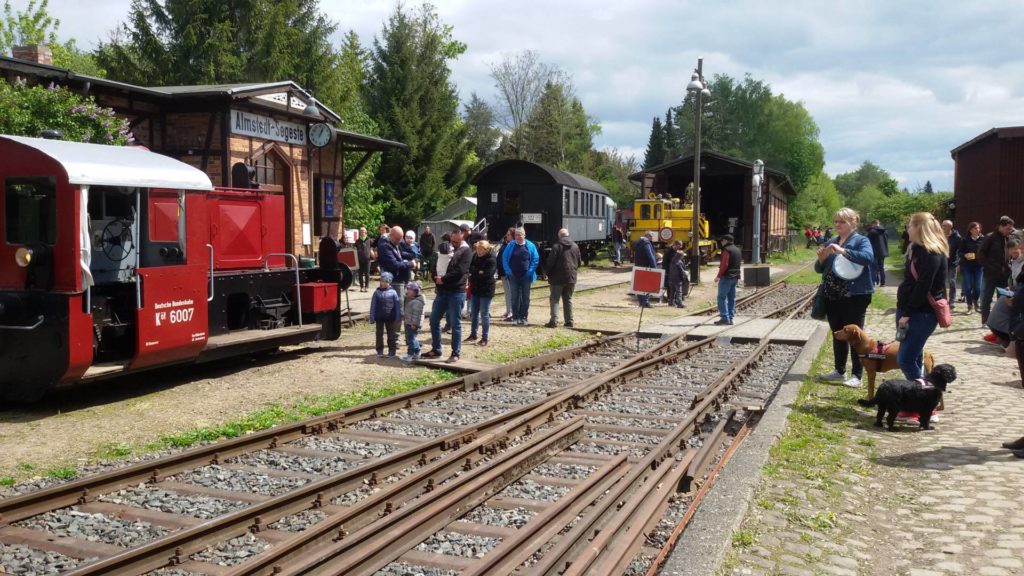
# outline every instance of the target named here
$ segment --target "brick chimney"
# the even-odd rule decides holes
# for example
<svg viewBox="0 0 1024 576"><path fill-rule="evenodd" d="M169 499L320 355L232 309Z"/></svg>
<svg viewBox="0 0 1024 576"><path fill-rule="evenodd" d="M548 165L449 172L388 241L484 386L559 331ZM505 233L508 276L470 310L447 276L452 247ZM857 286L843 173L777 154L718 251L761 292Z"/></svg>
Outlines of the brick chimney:
<svg viewBox="0 0 1024 576"><path fill-rule="evenodd" d="M41 44L37 45L33 45L16 47L12 48L12 56L16 59L34 62L38 64L49 65L53 65L52 51L48 46Z"/></svg>

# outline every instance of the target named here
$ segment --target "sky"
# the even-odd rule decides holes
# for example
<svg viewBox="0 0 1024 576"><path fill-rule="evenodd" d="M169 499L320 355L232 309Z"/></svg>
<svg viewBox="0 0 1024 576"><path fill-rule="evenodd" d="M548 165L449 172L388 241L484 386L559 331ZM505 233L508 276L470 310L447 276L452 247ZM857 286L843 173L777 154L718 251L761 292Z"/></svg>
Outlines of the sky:
<svg viewBox="0 0 1024 576"><path fill-rule="evenodd" d="M717 2L649 0L434 0L440 18L469 49L452 65L452 78L464 103L474 93L492 103L497 99L489 68L508 55L525 50L537 50L542 60L569 73L586 111L599 120L603 131L594 144L643 159L653 117L680 103L698 58L703 57L705 78L721 73L740 79L746 74L770 84L773 92L803 103L818 125L830 176L854 170L867 159L889 171L903 186L913 191L930 180L936 190L953 190L953 167L950 150L993 127L1024 125L1024 5L1018 0L966 2L903 0L830 1L721 0ZM81 47L92 47L126 17L131 0L50 0L49 13L61 19L60 39L75 38ZM394 9L395 0L320 0L321 10L339 24L339 35L354 29L368 47ZM29 0L11 0L15 10L23 9Z"/></svg>

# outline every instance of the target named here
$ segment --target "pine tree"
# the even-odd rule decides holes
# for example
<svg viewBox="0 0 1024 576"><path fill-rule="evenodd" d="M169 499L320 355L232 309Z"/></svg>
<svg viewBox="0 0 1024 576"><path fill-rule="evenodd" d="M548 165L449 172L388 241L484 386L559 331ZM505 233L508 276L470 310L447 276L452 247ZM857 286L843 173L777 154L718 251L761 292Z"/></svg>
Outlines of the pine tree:
<svg viewBox="0 0 1024 576"><path fill-rule="evenodd" d="M424 216L460 195L469 187L470 152L465 127L458 114L458 100L448 63L465 51L465 45L453 40L450 27L441 22L432 6L424 4L413 14L400 4L388 19L380 36L374 40L366 86L366 99L371 115L379 126L382 137L405 143L409 148L390 152L384 156L377 177L388 203L385 215L389 223L416 224Z"/></svg>
<svg viewBox="0 0 1024 576"><path fill-rule="evenodd" d="M646 170L663 163L666 156L665 137L665 132L659 117L653 117L651 132L648 145L646 150L643 168Z"/></svg>
<svg viewBox="0 0 1024 576"><path fill-rule="evenodd" d="M673 113L671 107L666 111L665 118L663 127L664 131L664 137L665 157L662 161L668 161L674 159L683 155L681 142L679 133L673 121Z"/></svg>
<svg viewBox="0 0 1024 576"><path fill-rule="evenodd" d="M925 194L933 194L934 190L931 182L928 180L925 184L922 191Z"/></svg>

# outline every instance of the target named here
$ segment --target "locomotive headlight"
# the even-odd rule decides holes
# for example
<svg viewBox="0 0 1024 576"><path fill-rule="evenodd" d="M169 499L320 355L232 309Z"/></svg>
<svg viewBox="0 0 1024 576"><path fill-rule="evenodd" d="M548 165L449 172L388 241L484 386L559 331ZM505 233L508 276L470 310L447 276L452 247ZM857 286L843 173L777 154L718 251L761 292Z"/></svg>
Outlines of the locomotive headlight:
<svg viewBox="0 0 1024 576"><path fill-rule="evenodd" d="M32 249L25 247L17 248L15 255L15 260L18 266L25 268L31 264L33 256L33 252Z"/></svg>

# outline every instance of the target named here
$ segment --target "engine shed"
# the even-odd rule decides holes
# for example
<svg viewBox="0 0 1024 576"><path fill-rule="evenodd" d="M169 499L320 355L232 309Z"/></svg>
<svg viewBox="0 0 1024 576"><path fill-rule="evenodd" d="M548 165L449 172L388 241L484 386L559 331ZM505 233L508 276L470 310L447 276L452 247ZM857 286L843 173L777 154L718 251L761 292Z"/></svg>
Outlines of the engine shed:
<svg viewBox="0 0 1024 576"><path fill-rule="evenodd" d="M98 105L113 109L117 116L127 120L136 142L152 151L181 161L205 173L215 186L243 188L258 186L262 190L281 194L284 199L284 232L287 252L310 258L318 248L317 237L327 233L338 236L344 220L345 188L375 154L406 146L400 143L341 129L341 117L312 96L311 92L291 81L260 83L188 86L139 86L83 75L52 65L52 57L46 45L15 48L18 58L0 57L0 77L13 82L17 77L31 84L52 84L94 97Z"/></svg>
<svg viewBox="0 0 1024 576"><path fill-rule="evenodd" d="M709 221L711 237L729 233L734 236L745 258L751 258L753 231L753 197L752 182L754 163L713 151L702 151L700 160L701 178L700 211ZM761 197L761 250L764 255L783 249L787 236L788 201L797 194L787 176L782 172L765 166L765 182ZM685 205L693 201L687 195L687 189L693 181L694 163L692 153L632 175L629 179L641 185L643 197L651 195L682 199Z"/></svg>

